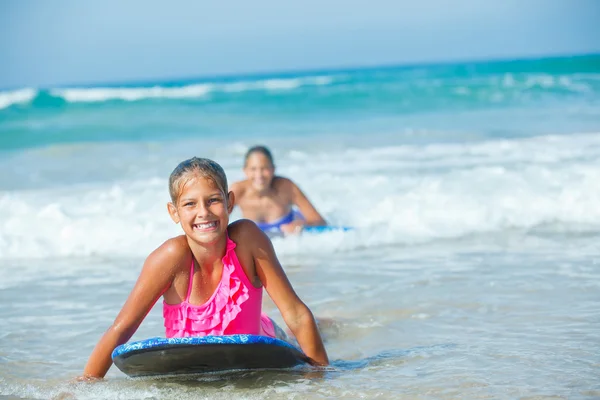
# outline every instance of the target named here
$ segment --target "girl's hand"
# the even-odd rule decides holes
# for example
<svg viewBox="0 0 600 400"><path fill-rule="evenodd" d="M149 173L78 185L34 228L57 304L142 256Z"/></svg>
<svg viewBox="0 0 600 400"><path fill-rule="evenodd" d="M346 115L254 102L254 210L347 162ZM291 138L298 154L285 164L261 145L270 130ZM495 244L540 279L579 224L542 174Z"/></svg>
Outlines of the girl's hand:
<svg viewBox="0 0 600 400"><path fill-rule="evenodd" d="M298 234L302 232L304 226L304 222L301 220L295 220L290 223L281 225L281 231L286 235L294 234Z"/></svg>
<svg viewBox="0 0 600 400"><path fill-rule="evenodd" d="M307 356L306 355L304 361L308 363L310 365L314 367L326 367L327 365L322 364L311 358Z"/></svg>
<svg viewBox="0 0 600 400"><path fill-rule="evenodd" d="M73 382L95 382L103 380L103 378L96 377L88 375L82 375L73 379Z"/></svg>

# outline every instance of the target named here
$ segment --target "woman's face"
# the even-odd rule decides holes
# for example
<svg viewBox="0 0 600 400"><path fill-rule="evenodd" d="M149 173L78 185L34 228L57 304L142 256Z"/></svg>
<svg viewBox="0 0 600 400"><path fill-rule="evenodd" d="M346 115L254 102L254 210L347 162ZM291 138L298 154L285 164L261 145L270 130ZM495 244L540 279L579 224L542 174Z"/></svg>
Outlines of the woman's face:
<svg viewBox="0 0 600 400"><path fill-rule="evenodd" d="M244 172L254 189L258 191L263 191L269 189L275 174L275 169L267 156L259 152L254 152L248 156L244 169Z"/></svg>

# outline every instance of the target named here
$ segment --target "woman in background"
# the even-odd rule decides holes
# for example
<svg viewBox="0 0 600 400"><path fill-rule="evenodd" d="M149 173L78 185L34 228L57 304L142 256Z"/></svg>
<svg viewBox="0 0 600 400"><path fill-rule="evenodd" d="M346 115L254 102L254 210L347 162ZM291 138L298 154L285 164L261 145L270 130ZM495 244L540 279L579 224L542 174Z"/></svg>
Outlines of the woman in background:
<svg viewBox="0 0 600 400"><path fill-rule="evenodd" d="M294 182L289 179L275 175L275 167L272 155L268 148L261 146L254 146L246 152L243 170L247 179L233 184L231 188L235 195L236 205L240 207L243 217L252 220L265 232L287 234L300 232L304 226L324 226L328 224L304 194Z"/></svg>

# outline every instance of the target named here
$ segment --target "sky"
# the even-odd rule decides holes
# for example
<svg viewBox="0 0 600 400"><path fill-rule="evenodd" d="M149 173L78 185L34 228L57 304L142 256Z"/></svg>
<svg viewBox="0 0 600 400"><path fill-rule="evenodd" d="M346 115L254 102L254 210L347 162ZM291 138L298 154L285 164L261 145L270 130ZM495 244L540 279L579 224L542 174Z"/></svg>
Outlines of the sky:
<svg viewBox="0 0 600 400"><path fill-rule="evenodd" d="M168 2L155 0L85 0L0 0L0 88L49 87L61 85L110 83L252 73L485 59L534 57L546 55L600 53L600 0L416 0L412 1L394 0L307 0L292 2L269 0L240 1L172 0Z"/></svg>

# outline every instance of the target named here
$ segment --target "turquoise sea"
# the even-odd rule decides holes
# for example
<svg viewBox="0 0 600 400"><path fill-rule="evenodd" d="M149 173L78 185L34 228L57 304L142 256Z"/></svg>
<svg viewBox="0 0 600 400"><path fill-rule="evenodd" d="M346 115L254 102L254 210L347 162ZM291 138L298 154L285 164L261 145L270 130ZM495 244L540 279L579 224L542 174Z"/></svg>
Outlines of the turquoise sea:
<svg viewBox="0 0 600 400"><path fill-rule="evenodd" d="M0 362L0 398L156 399L239 398L547 399L593 399L600 395L600 54L536 59L397 66L142 82L0 89ZM192 156L211 157L223 165L231 182L241 178L244 151L257 143L271 147L279 174L294 179L330 223L356 227L353 231L274 239L275 249L297 292L317 316L332 318L338 322L324 332L333 367L316 378L303 370L223 374L176 380L128 379L113 366L105 382L89 385L68 383L83 367L98 338L115 317L134 282L147 253L180 230L166 214L168 175L178 162ZM159 305L151 312L133 339L164 335ZM263 306L277 321L282 319L269 299Z"/></svg>

